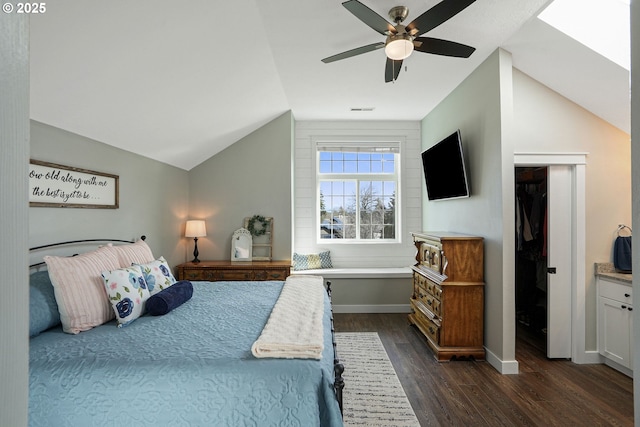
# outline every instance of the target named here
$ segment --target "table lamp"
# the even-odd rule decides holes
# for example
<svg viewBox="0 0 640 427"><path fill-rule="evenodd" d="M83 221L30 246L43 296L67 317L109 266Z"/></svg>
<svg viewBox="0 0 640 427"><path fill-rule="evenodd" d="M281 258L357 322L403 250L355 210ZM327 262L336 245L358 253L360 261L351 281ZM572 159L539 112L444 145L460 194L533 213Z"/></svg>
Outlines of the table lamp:
<svg viewBox="0 0 640 427"><path fill-rule="evenodd" d="M190 220L186 222L185 237L194 237L194 259L191 261L194 263L199 263L197 243L198 237L206 237L206 228L204 220Z"/></svg>

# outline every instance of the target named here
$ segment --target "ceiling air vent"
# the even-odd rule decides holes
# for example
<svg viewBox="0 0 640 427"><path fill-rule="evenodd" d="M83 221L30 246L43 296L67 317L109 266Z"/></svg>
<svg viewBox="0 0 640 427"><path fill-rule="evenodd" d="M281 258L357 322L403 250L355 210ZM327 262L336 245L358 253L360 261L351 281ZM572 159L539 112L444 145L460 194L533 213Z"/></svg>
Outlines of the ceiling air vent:
<svg viewBox="0 0 640 427"><path fill-rule="evenodd" d="M350 111L355 112L370 112L374 110L374 107L352 107L350 110Z"/></svg>

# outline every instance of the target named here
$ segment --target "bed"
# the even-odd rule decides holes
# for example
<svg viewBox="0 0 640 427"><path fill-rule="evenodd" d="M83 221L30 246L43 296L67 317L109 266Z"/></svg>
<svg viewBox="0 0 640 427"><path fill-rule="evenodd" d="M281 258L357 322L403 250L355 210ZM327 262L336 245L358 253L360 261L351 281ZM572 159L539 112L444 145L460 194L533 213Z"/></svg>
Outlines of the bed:
<svg viewBox="0 0 640 427"><path fill-rule="evenodd" d="M121 328L117 319L75 334L66 333L60 325L45 328L30 338L29 392L29 426L107 426L120 424L142 426L236 426L241 425L342 426L341 405L342 368L337 359L333 334L330 293L323 293L324 307L321 314L323 346L320 359L257 357L252 353L252 346L261 335L286 284L283 280L258 282L191 282L192 297L165 315L159 316L143 315ZM48 273L38 272L33 282L46 282ZM56 321L54 314L48 321L49 326ZM46 283L38 289L46 289Z"/></svg>

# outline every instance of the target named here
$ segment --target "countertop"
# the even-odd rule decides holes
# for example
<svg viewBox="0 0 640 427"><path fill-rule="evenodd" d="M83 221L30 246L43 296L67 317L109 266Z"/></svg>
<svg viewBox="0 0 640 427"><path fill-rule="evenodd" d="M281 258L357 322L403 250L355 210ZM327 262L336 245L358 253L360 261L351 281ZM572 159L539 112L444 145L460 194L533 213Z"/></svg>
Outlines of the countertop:
<svg viewBox="0 0 640 427"><path fill-rule="evenodd" d="M620 273L616 272L613 263L595 263L595 275L604 278L610 279L627 284L632 284L632 274Z"/></svg>

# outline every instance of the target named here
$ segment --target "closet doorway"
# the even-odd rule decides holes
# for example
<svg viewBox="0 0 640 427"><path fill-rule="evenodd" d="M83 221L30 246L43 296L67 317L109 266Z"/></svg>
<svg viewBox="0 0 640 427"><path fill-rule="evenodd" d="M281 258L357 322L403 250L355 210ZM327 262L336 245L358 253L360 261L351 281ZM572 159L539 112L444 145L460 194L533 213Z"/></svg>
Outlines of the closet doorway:
<svg viewBox="0 0 640 427"><path fill-rule="evenodd" d="M549 358L572 358L572 241L572 167L565 165L515 167L515 227L516 242L515 261L516 330L519 338L528 340Z"/></svg>

